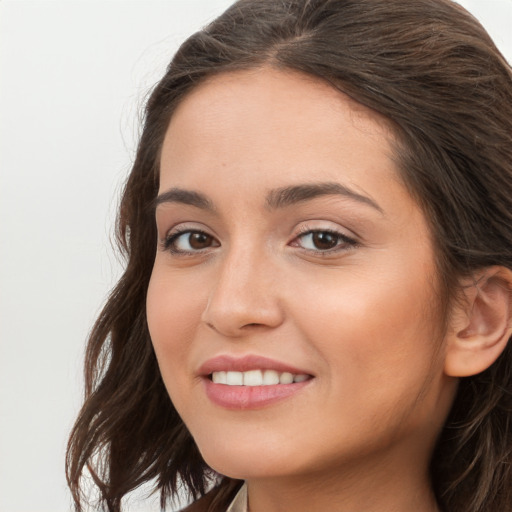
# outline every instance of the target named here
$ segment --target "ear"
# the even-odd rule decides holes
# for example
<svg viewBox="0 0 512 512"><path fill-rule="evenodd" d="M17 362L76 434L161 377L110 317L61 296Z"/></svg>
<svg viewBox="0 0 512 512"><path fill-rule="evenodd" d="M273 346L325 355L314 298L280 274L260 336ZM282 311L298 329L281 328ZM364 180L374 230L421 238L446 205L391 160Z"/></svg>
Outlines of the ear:
<svg viewBox="0 0 512 512"><path fill-rule="evenodd" d="M462 377L474 375L482 372L492 365L504 350L512 333L511 319L512 301L512 272L504 267L489 267L480 271L470 279L462 283L463 289L463 297L453 305L446 343L445 374L454 377Z"/></svg>

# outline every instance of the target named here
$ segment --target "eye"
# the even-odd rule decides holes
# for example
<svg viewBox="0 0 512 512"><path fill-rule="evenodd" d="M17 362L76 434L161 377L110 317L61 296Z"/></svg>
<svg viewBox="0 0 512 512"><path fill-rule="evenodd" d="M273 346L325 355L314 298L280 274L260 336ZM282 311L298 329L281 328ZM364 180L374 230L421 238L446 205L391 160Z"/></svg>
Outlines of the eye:
<svg viewBox="0 0 512 512"><path fill-rule="evenodd" d="M324 252L340 250L355 246L357 244L356 241L339 232L332 230L310 230L298 236L291 245L298 246L310 251Z"/></svg>
<svg viewBox="0 0 512 512"><path fill-rule="evenodd" d="M202 231L194 230L187 230L172 233L164 240L163 244L165 249L175 254L187 254L203 251L212 247L217 247L220 245L214 237Z"/></svg>

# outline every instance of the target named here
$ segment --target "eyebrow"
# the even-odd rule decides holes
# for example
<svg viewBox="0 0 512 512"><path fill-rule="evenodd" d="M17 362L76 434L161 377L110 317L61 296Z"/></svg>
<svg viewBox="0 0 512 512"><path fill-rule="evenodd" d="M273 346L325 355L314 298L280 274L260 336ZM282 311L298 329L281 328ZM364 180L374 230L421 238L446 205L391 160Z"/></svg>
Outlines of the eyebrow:
<svg viewBox="0 0 512 512"><path fill-rule="evenodd" d="M266 206L270 209L278 209L283 208L319 197L329 195L339 195L354 200L372 207L381 213L384 213L381 207L371 198L365 195L359 193L344 185L334 182L326 182L324 183L312 183L302 184L279 188L269 191L266 198ZM166 203L179 203L188 205L212 212L216 210L211 200L204 194L194 191L174 187L158 195L152 205L154 209L160 205Z"/></svg>
<svg viewBox="0 0 512 512"><path fill-rule="evenodd" d="M172 188L156 196L158 197L153 201L153 209L156 209L160 205L166 203L179 203L192 206L209 211L215 211L212 201L206 196L198 192L179 188Z"/></svg>
<svg viewBox="0 0 512 512"><path fill-rule="evenodd" d="M381 213L384 213L381 207L371 198L365 195L359 193L346 186L336 182L302 184L271 190L267 196L266 203L268 208L272 209L283 208L301 202L328 195L339 195L354 200L372 207Z"/></svg>

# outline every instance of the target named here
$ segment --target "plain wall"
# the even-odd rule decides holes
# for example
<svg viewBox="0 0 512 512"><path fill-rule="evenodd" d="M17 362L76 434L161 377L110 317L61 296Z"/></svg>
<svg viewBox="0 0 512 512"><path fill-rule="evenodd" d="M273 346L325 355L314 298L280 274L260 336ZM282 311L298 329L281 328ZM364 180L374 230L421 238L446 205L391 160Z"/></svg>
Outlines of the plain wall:
<svg viewBox="0 0 512 512"><path fill-rule="evenodd" d="M178 44L229 5L230 0L100 1L57 0L49 1L0 0L0 512L58 512L72 509L64 478L64 455L67 436L80 406L82 387L82 362L85 338L120 269L110 241L120 187L132 161L138 130L138 113L148 90L158 80ZM482 21L508 59L512 61L512 0L466 0L460 1ZM155 498L145 503L134 500L129 510L149 512L158 509Z"/></svg>

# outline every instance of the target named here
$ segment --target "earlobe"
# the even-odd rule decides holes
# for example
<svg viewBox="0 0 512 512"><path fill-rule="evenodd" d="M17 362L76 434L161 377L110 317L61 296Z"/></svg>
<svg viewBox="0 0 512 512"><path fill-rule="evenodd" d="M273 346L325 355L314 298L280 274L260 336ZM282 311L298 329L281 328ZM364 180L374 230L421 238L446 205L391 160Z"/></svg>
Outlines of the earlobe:
<svg viewBox="0 0 512 512"><path fill-rule="evenodd" d="M503 267L489 267L476 274L471 281L463 283L463 298L454 305L450 321L450 329L446 341L445 372L448 376L459 377L464 377L478 374L490 367L504 350L512 333L511 319L512 307L512 271Z"/></svg>

